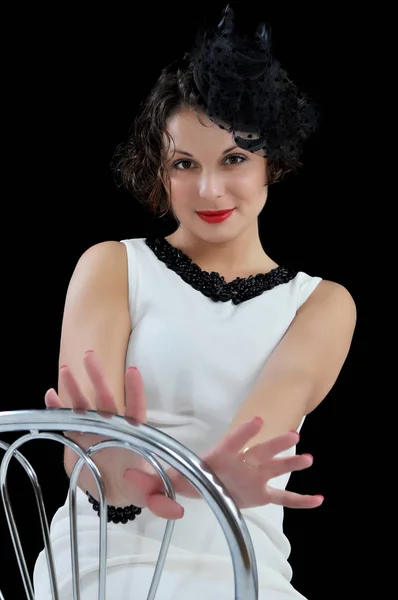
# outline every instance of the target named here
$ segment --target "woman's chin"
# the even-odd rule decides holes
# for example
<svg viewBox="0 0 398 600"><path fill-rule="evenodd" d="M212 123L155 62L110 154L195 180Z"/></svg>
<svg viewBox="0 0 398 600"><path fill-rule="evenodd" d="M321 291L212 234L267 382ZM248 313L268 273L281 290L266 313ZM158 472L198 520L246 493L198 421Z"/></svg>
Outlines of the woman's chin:
<svg viewBox="0 0 398 600"><path fill-rule="evenodd" d="M194 233L196 237L200 239L209 243L225 243L235 238L238 234L235 227L229 227L227 226L220 228L216 226L211 226L205 227L195 227Z"/></svg>

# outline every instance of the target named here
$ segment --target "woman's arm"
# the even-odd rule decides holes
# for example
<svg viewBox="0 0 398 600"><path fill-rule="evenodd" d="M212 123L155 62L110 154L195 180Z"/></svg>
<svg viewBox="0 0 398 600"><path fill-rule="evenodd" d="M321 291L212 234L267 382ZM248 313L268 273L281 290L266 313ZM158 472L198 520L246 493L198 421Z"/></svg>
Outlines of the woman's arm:
<svg viewBox="0 0 398 600"><path fill-rule="evenodd" d="M322 281L299 310L285 335L267 361L252 391L243 403L227 431L217 445L202 458L224 484L240 508L245 508L273 503L295 508L314 508L322 504L323 498L316 495L303 495L270 487L267 482L280 475L308 468L313 463L309 455L296 455L279 458L279 454L298 443L298 435L291 430L297 429L303 417L314 409L328 393L338 376L349 350L356 322L356 311L354 301L344 287L329 281ZM179 474L173 474L172 479L179 493L192 497L198 497L196 492ZM259 468L248 468L245 459ZM247 455L242 454L243 448L251 448Z"/></svg>
<svg viewBox="0 0 398 600"><path fill-rule="evenodd" d="M267 361L256 384L234 418L228 431L233 431L238 426L255 416L262 417L264 424L259 434L250 441L250 446L267 440L289 430L297 429L303 417L315 409L326 396L334 384L346 359L351 343L356 322L356 307L351 295L343 286L330 281L321 281L308 299L300 308L285 335Z"/></svg>
<svg viewBox="0 0 398 600"><path fill-rule="evenodd" d="M60 369L66 364L75 377L84 396L93 399L94 389L84 366L83 356L86 351L93 349L103 365L107 385L115 400L119 413L123 413L124 399L125 361L128 342L131 331L128 300L127 254L124 244L111 241L97 244L86 251L78 262L69 284L65 303L62 326L59 360ZM76 461L76 453L65 448L65 469L69 476ZM63 378L59 376L58 393L65 407L71 406L70 399L63 383ZM92 480L91 476L83 468L79 483L82 489L94 489L87 479L87 475Z"/></svg>

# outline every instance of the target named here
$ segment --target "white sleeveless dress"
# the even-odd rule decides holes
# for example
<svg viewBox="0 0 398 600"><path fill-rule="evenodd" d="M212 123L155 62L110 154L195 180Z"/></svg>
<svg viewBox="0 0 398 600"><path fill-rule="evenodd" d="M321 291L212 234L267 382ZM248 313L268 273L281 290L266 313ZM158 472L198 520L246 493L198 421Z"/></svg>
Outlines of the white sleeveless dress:
<svg viewBox="0 0 398 600"><path fill-rule="evenodd" d="M174 437L199 455L214 446L228 428L238 409L249 393L268 357L283 337L298 310L322 279L301 272L295 273L279 267L267 275L228 284L217 275L209 276L165 240L140 239L122 240L127 248L130 308L133 330L128 345L126 366L135 365L143 375L148 411L148 423ZM233 569L227 542L215 516L203 500L178 497L185 510L184 518L176 522L166 565L156 600L234 600ZM144 510L136 520L125 525L109 523L108 547L107 600L146 600L166 522ZM283 531L283 506L268 505L242 511L254 545L258 567L260 600L306 600L291 584L292 571L289 563L290 545ZM97 596L98 517L80 489L78 495L79 543L82 579L82 600L95 600ZM68 499L53 517L51 529L61 600L72 598L70 557ZM51 598L44 551L39 555L34 572L34 585L37 600L47 600ZM270 481L274 487L285 488L289 479L288 474ZM294 447L284 454L296 452Z"/></svg>

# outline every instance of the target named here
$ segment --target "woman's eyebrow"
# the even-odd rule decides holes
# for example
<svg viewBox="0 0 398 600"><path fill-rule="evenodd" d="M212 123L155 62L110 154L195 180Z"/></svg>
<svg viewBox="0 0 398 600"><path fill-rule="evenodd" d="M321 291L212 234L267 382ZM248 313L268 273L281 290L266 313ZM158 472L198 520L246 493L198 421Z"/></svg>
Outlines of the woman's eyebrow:
<svg viewBox="0 0 398 600"><path fill-rule="evenodd" d="M177 149L173 152L183 154L190 157L192 157L194 156L190 153L183 150ZM237 148L237 146L235 145L233 146L228 148L221 153L224 155L233 150Z"/></svg>

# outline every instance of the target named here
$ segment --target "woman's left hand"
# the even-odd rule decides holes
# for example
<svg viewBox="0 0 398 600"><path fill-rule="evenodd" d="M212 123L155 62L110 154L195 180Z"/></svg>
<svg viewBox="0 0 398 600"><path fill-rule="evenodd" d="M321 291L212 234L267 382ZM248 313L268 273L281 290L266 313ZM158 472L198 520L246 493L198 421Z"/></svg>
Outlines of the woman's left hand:
<svg viewBox="0 0 398 600"><path fill-rule="evenodd" d="M284 474L305 469L311 466L314 458L308 454L279 457L277 455L297 444L300 435L294 431L287 432L261 443L255 444L247 452L242 451L261 430L263 423L260 418L253 418L225 436L217 446L202 459L224 485L237 505L241 509L271 504L281 505L292 508L315 508L321 505L323 501L323 497L319 495L304 495L272 487L267 483L272 479ZM172 469L169 474L177 494L198 499L200 495L184 476Z"/></svg>

